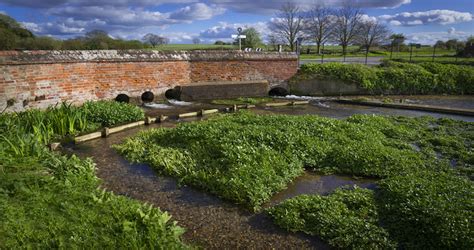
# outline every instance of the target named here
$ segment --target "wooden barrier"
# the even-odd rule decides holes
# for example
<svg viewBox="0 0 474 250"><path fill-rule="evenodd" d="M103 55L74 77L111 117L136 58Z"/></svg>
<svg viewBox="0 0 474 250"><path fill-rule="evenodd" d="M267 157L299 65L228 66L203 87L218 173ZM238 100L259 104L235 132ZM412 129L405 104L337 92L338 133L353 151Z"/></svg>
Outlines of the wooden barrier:
<svg viewBox="0 0 474 250"><path fill-rule="evenodd" d="M435 106L419 105L407 104L385 103L371 102L346 99L338 99L337 102L339 103L357 105L369 106L380 107L400 109L413 110L441 113L448 114L460 115L469 116L474 116L474 110L466 109L457 109L442 107Z"/></svg>
<svg viewBox="0 0 474 250"><path fill-rule="evenodd" d="M199 116L199 112L189 112L191 113L186 113L180 114L179 113L178 118L182 119L180 118L186 118L195 117Z"/></svg>

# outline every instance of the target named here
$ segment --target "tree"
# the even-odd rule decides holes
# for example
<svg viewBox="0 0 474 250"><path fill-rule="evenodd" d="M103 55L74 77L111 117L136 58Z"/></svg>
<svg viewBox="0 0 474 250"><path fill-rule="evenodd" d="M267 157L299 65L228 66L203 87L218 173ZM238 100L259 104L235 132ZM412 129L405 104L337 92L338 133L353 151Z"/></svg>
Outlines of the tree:
<svg viewBox="0 0 474 250"><path fill-rule="evenodd" d="M361 23L360 32L357 39L361 45L368 52L371 47L383 44L389 40L390 31L386 25L378 21L371 20L369 21L365 21Z"/></svg>
<svg viewBox="0 0 474 250"><path fill-rule="evenodd" d="M0 28L0 50L8 50L15 49L16 45L16 35L12 32L6 29Z"/></svg>
<svg viewBox="0 0 474 250"><path fill-rule="evenodd" d="M438 40L435 44L434 46L437 48L445 48L446 46L445 42L440 40Z"/></svg>
<svg viewBox="0 0 474 250"><path fill-rule="evenodd" d="M278 37L273 34L270 34L268 37L268 45L272 47L274 51L278 50L278 45L281 44L281 43Z"/></svg>
<svg viewBox="0 0 474 250"><path fill-rule="evenodd" d="M361 9L356 7L353 1L346 1L341 8L336 10L336 20L334 26L333 38L335 42L342 46L344 58L347 51L347 47L353 43L356 39L359 31L360 31L363 13Z"/></svg>
<svg viewBox="0 0 474 250"><path fill-rule="evenodd" d="M242 31L242 35L244 35L247 37L242 40L242 46L250 48L255 48L262 44L262 42L260 34L256 29L251 27L252 28L248 28Z"/></svg>
<svg viewBox="0 0 474 250"><path fill-rule="evenodd" d="M398 53L400 50L400 46L403 45L406 39L406 37L401 33L397 33L399 34L393 34L390 36L392 48L393 46L397 46L398 50L397 49Z"/></svg>
<svg viewBox="0 0 474 250"><path fill-rule="evenodd" d="M196 37L197 38L193 38L193 44L200 44L201 42L201 40L200 39Z"/></svg>
<svg viewBox="0 0 474 250"><path fill-rule="evenodd" d="M303 30L303 21L304 19L300 10L294 3L288 2L282 6L280 10L276 13L276 18L273 19L269 26L270 30L274 35L282 40L286 41L290 47L291 51L295 51L296 40L301 34Z"/></svg>
<svg viewBox="0 0 474 250"><path fill-rule="evenodd" d="M148 33L142 39L145 43L149 44L153 47L154 47L158 45L163 45L168 43L168 39L157 35L156 34Z"/></svg>
<svg viewBox="0 0 474 250"><path fill-rule="evenodd" d="M458 40L456 39L451 39L447 41L446 42L445 44L447 49L450 50L456 49L458 45Z"/></svg>
<svg viewBox="0 0 474 250"><path fill-rule="evenodd" d="M329 39L332 35L332 33L334 26L334 14L334 10L323 6L319 4L317 4L310 10L304 24L305 30L309 35L311 40L315 41L317 48L317 53L320 54L321 52L321 45L325 44Z"/></svg>

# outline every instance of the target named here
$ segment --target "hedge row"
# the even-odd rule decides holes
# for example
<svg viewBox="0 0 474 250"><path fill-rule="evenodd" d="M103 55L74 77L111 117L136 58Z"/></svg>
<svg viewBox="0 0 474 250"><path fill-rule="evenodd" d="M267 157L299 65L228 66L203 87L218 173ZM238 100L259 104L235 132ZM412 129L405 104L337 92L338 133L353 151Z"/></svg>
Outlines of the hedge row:
<svg viewBox="0 0 474 250"><path fill-rule="evenodd" d="M378 94L382 93L387 94L474 94L474 67L434 63L427 63L413 64L388 61L377 67L370 67L365 65L353 64L330 63L322 64L306 64L301 66L300 73L296 76L294 80L300 79L317 78L332 78L355 83L374 94Z"/></svg>

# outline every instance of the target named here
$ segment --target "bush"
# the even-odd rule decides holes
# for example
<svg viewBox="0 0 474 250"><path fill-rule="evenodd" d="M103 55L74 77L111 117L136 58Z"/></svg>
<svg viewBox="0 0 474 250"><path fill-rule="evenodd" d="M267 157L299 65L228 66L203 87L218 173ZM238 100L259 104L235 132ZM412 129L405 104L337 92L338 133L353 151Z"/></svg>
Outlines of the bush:
<svg viewBox="0 0 474 250"><path fill-rule="evenodd" d="M88 120L97 123L99 123L103 126L112 126L129 122L132 122L144 119L144 113L142 109L134 105L129 104L125 103L121 103L112 101L92 101L84 103L83 107L86 113Z"/></svg>
<svg viewBox="0 0 474 250"><path fill-rule="evenodd" d="M334 63L320 64L306 64L301 66L301 70L291 81L296 81L303 79L320 78L320 77L337 79L349 82L355 82L361 87L374 93L397 94L474 94L474 68L467 66L462 66L434 63L425 63L417 64L403 63L391 61L385 61L381 67L371 67L363 65Z"/></svg>
<svg viewBox="0 0 474 250"><path fill-rule="evenodd" d="M396 244L389 239L389 235L387 231L378 225L378 216L373 191L356 187L354 190L349 190L339 189L329 196L310 195L301 195L295 198L287 200L275 207L268 210L268 212L278 225L286 229L294 232L301 231L312 235L316 235L329 242L331 246L341 249L395 249Z"/></svg>

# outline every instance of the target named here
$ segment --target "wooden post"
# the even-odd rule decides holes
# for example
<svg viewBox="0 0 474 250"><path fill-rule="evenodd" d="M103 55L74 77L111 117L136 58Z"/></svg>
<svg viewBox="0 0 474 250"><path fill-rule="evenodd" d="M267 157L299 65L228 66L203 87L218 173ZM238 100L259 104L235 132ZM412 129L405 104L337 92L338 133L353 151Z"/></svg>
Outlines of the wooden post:
<svg viewBox="0 0 474 250"><path fill-rule="evenodd" d="M148 116L146 116L145 119L145 125L150 125L152 123L152 119Z"/></svg>
<svg viewBox="0 0 474 250"><path fill-rule="evenodd" d="M168 116L160 115L160 117L158 119L159 122L161 123L167 120L168 118Z"/></svg>
<svg viewBox="0 0 474 250"><path fill-rule="evenodd" d="M110 133L110 131L108 127L104 127L102 131L101 136L104 138L108 137Z"/></svg>

